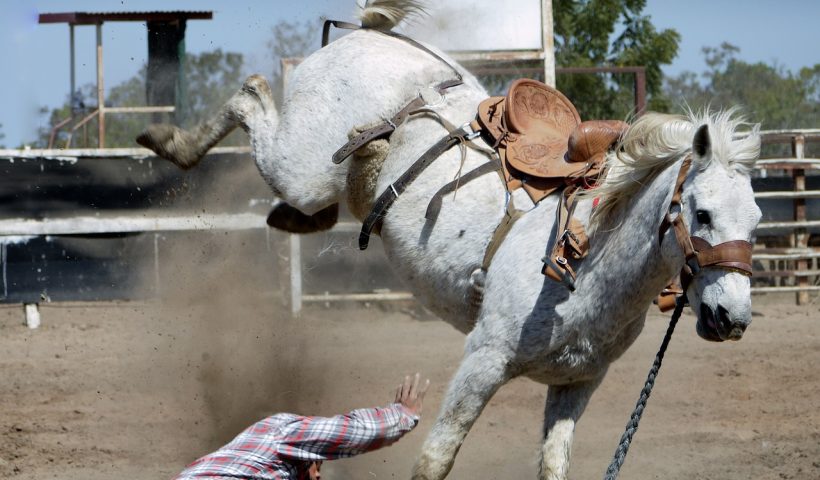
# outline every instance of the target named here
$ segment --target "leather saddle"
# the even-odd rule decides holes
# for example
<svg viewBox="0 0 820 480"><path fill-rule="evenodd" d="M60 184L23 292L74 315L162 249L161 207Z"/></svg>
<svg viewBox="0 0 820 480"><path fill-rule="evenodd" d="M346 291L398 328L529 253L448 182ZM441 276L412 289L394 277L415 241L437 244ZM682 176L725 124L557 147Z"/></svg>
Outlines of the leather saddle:
<svg viewBox="0 0 820 480"><path fill-rule="evenodd" d="M519 79L512 84L506 97L490 97L479 104L476 121L487 143L494 146L500 157L505 180L509 191L522 187L535 203L568 184L584 179L594 179L600 172L605 153L620 137L628 126L622 121L593 121L581 122L578 112L569 100L558 91L540 82L529 79Z"/></svg>
<svg viewBox="0 0 820 480"><path fill-rule="evenodd" d="M623 121L593 121L581 122L578 112L569 100L557 90L535 80L519 79L513 83L505 97L491 97L480 103L473 127L498 154L501 165L501 172L508 192L522 187L536 204L555 191L562 190L556 222L556 237L543 261L542 273L574 290L575 272L572 263L586 256L589 249L589 242L582 223L573 216L576 194L579 188L590 188L594 186L604 165L605 154L620 138L629 126ZM516 216L508 215L508 219L495 231L482 266L486 271L498 244L502 242Z"/></svg>

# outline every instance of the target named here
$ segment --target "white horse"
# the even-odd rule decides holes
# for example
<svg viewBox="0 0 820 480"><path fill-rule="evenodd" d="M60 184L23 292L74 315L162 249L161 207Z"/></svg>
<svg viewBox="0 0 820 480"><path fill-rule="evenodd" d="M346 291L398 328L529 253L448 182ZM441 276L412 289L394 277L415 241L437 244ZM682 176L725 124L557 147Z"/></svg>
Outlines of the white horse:
<svg viewBox="0 0 820 480"><path fill-rule="evenodd" d="M401 195L383 221L380 234L389 261L423 304L467 336L464 356L413 471L413 479L444 479L467 433L495 391L512 378L523 375L548 385L540 466L541 479L566 479L575 424L609 367L630 346L641 331L653 298L684 265L682 251L671 232L660 239L659 227L667 211L682 160L691 155L693 165L683 186L682 215L692 232L714 245L728 240L749 240L760 218L748 176L760 150L756 126L743 139L732 139L741 122L728 113L681 116L646 114L631 126L617 152L608 154L608 176L596 192L601 204L593 215L593 198L583 197L575 212L590 233L591 253L577 266L577 289L573 293L539 272L554 227L557 194L533 205L519 189L514 195L516 207L527 211L513 227L498 250L486 275L483 303L477 311L467 307L476 290L470 275L481 266L484 252L505 211L505 187L493 171L468 180L466 174L487 163L487 157L468 148L464 165L458 148L437 158ZM309 56L294 70L279 113L264 78L252 75L216 117L188 132L166 125L152 125L138 140L185 169L195 165L207 150L238 125L249 133L257 166L275 193L307 219L320 218L324 228L334 223L336 204L351 200L348 174L360 159L354 157L339 165L331 163L331 155L347 141L350 130L390 117L423 89L453 77L451 68L425 51L371 28L352 32ZM751 319L749 277L735 272L705 267L685 292L698 318L698 333L710 340L739 339ZM390 186L420 155L447 132L431 116L415 116L399 127L390 138L388 155L375 179L377 195ZM478 103L489 96L472 75L440 52L464 77L464 84L450 89L431 109L457 126L472 119ZM391 28L418 5L412 0L369 0L361 16L364 26ZM437 218L426 221L424 212L434 195L462 171L466 173L457 192L445 195ZM373 202L372 188L365 200Z"/></svg>

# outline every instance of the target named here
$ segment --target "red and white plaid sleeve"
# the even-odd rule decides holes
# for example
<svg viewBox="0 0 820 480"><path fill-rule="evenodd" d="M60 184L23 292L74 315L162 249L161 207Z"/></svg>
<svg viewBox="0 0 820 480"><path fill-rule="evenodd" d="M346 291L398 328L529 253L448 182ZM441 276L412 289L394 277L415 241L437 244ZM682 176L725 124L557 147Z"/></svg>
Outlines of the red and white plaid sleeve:
<svg viewBox="0 0 820 480"><path fill-rule="evenodd" d="M395 403L383 408L359 409L346 414L328 418L320 417L307 417L290 414L279 414L264 419L251 426L222 448L195 461L177 476L175 480L237 478L252 479L305 479L310 461L325 460L348 457L389 445L414 428L418 421L418 416L411 414L400 404Z"/></svg>
<svg viewBox="0 0 820 480"><path fill-rule="evenodd" d="M307 461L326 460L349 457L390 445L415 427L419 419L417 415L412 414L401 404L395 403L383 408L358 409L346 414L328 418L318 417L302 417L301 421L289 423L283 428L281 440L277 449L281 458Z"/></svg>

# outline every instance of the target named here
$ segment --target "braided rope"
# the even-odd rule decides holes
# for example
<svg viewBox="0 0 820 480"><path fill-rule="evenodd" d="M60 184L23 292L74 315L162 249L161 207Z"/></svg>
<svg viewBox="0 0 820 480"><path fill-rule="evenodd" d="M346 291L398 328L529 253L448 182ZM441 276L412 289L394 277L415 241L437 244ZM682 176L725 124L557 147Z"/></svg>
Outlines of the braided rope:
<svg viewBox="0 0 820 480"><path fill-rule="evenodd" d="M625 431L616 450L612 461L608 467L603 480L616 480L618 476L620 469L623 464L633 437L638 428L639 422L644 411L653 387L665 353L678 320L682 313L683 308L686 302L684 296L680 296L677 300L675 309L663 341L650 370L636 406L626 426Z"/></svg>

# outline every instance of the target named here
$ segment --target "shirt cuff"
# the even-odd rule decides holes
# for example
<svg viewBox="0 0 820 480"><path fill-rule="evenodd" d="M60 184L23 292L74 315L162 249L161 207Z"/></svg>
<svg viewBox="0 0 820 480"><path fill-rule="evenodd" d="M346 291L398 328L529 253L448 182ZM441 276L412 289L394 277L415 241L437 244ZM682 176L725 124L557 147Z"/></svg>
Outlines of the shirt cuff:
<svg viewBox="0 0 820 480"><path fill-rule="evenodd" d="M397 402L392 404L403 416L412 420L414 426L418 424L420 417L418 414L412 412L406 407L402 404Z"/></svg>

